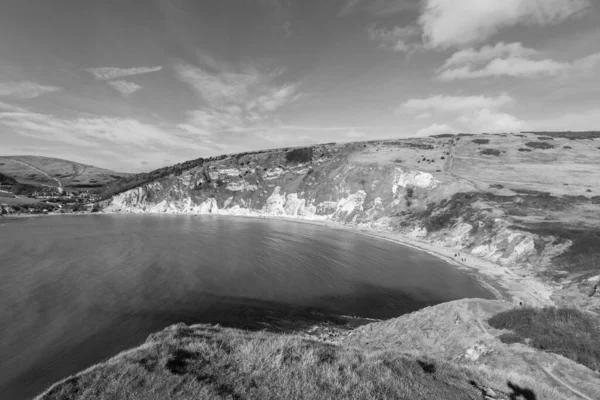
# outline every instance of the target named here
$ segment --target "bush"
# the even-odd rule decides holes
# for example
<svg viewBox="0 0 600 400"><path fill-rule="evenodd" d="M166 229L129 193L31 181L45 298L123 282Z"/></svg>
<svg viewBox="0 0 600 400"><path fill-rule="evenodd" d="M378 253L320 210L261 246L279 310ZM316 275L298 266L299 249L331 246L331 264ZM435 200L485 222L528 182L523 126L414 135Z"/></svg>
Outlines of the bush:
<svg viewBox="0 0 600 400"><path fill-rule="evenodd" d="M542 309L528 308L513 309L495 315L487 321L493 328L513 330L514 334L510 336L505 336L504 340L516 341L516 336L521 340L530 339L528 344L532 347L549 352L557 353L586 366L595 371L600 371L600 331L599 320L595 317L578 310L569 308L561 308L547 307Z"/></svg>
<svg viewBox="0 0 600 400"><path fill-rule="evenodd" d="M543 142L530 142L526 143L526 146L533 148L542 149L547 149L554 148L555 146L549 143Z"/></svg>
<svg viewBox="0 0 600 400"><path fill-rule="evenodd" d="M518 151L523 152L529 152L533 151L531 149L523 148L519 148Z"/></svg>
<svg viewBox="0 0 600 400"><path fill-rule="evenodd" d="M489 143L489 139L476 139L472 140L472 142L479 145L483 144L487 144Z"/></svg>
<svg viewBox="0 0 600 400"><path fill-rule="evenodd" d="M509 333L504 333L497 337L502 342L506 344L520 343L523 342L522 338L518 335L513 332L507 332Z"/></svg>
<svg viewBox="0 0 600 400"><path fill-rule="evenodd" d="M304 163L312 161L313 151L312 147L294 149L286 153L286 161L290 163Z"/></svg>
<svg viewBox="0 0 600 400"><path fill-rule="evenodd" d="M563 149L572 149L572 147L570 146L564 146Z"/></svg>
<svg viewBox="0 0 600 400"><path fill-rule="evenodd" d="M482 155L489 155L498 156L502 153L499 151L501 150L488 148L483 150L479 153Z"/></svg>

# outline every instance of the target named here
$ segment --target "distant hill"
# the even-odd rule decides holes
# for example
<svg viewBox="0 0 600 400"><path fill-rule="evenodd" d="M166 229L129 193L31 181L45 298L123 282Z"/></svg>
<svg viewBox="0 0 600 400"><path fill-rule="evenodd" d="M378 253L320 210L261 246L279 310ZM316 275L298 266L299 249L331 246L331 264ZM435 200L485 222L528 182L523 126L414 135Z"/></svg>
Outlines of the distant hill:
<svg viewBox="0 0 600 400"><path fill-rule="evenodd" d="M117 172L71 161L54 158L35 156L0 156L0 173L15 179L20 183L31 185L43 185L75 189L83 189L98 188L115 182L131 175L130 174Z"/></svg>

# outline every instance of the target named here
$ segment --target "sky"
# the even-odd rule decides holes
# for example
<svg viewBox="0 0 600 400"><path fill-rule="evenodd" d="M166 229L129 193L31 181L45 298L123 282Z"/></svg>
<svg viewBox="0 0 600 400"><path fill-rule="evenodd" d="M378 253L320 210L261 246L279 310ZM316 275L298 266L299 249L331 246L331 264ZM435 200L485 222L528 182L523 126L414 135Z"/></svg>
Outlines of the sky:
<svg viewBox="0 0 600 400"><path fill-rule="evenodd" d="M125 172L143 172L195 158L262 149L322 143L409 137L444 133L515 132L526 130L600 130L600 2L596 0L107 0L2 0L0 19L0 155L37 155L61 158Z"/></svg>

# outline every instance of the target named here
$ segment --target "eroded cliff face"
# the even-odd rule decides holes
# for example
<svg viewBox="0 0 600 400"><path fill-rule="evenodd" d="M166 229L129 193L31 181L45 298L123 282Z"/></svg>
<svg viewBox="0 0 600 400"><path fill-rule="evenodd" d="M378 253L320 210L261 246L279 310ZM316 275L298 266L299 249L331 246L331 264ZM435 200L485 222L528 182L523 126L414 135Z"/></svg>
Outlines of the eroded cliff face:
<svg viewBox="0 0 600 400"><path fill-rule="evenodd" d="M445 246L463 250L467 248L479 256L503 263L525 260L534 250L534 234L510 230L498 216L482 207L467 218L460 218L437 230L423 225L423 220L413 216L465 189L459 181L445 173L447 162L440 158L450 151L453 142L446 140L430 144L419 142L417 148L401 143L378 147L359 145L313 147L305 159L289 161L286 151L272 151L211 161L175 176L169 176L117 195L103 204L106 212L149 213L173 213L271 216L332 221L388 231L395 231L411 237L438 242ZM428 161L435 156L438 166L434 171L425 171L405 165L389 155L395 150L399 154L410 152L417 156L426 151Z"/></svg>

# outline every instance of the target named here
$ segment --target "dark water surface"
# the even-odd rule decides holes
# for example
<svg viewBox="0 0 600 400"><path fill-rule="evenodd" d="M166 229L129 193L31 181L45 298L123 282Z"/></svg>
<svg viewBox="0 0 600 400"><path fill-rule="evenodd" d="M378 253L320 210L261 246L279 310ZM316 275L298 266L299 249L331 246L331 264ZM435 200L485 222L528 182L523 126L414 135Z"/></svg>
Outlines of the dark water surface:
<svg viewBox="0 0 600 400"><path fill-rule="evenodd" d="M433 304L466 297L492 297L471 276L429 255L399 245L350 232L294 222L210 216L96 215L0 220L0 399L29 399L53 382L144 341L149 334L176 322L195 323L209 322L256 329L277 318L316 320L334 315L352 315L374 318L390 318Z"/></svg>

